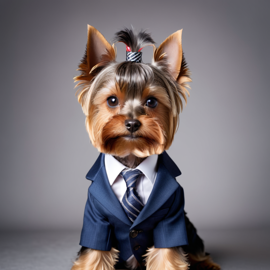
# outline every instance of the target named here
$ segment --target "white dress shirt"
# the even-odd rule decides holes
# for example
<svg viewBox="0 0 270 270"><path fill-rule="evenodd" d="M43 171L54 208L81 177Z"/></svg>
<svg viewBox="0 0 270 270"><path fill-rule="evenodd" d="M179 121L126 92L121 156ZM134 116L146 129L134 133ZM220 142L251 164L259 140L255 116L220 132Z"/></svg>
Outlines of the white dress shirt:
<svg viewBox="0 0 270 270"><path fill-rule="evenodd" d="M138 169L143 173L138 179L136 183L136 190L140 198L144 205L145 205L150 195L154 185L156 179L157 171L157 163L158 155L152 155L148 157L135 168ZM128 168L112 156L113 155L105 154L105 167L109 182L113 191L120 202L122 202L122 199L127 189L126 183L124 179L120 174L123 169Z"/></svg>

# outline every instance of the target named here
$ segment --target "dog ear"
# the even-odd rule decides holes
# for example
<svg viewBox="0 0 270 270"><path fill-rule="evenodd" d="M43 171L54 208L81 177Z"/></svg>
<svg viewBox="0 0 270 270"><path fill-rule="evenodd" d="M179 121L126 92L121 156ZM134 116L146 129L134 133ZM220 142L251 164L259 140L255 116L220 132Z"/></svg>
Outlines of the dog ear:
<svg viewBox="0 0 270 270"><path fill-rule="evenodd" d="M186 65L186 63L183 57L182 44L182 29L181 29L171 35L166 39L162 43L155 51L154 54L154 60L157 64L158 66L159 62L166 63L168 67L168 70L171 75L179 84L183 84L185 82L190 82L191 80L189 77L189 71Z"/></svg>
<svg viewBox="0 0 270 270"><path fill-rule="evenodd" d="M78 96L78 100L81 104L83 110L86 115L88 114L89 103L90 99L90 95L89 91L92 79L96 76L101 69L111 62L115 60L116 54L114 47L110 44L98 30L92 26L88 25L88 33L87 44L85 54L79 65L78 71L79 70L81 74L78 76L74 77L74 81L79 83L74 87L80 87L77 92Z"/></svg>
<svg viewBox="0 0 270 270"><path fill-rule="evenodd" d="M115 52L114 48L113 48L99 31L92 26L88 25L88 36L86 56L87 60L87 67L90 73L98 66L101 66L108 62L116 60L115 59Z"/></svg>

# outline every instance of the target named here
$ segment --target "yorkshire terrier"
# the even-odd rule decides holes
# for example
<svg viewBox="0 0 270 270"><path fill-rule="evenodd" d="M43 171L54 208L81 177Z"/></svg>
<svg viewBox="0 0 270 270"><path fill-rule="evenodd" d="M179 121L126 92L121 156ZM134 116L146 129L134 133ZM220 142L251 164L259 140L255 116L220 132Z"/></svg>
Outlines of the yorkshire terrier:
<svg viewBox="0 0 270 270"><path fill-rule="evenodd" d="M189 82L191 82L190 73L182 51L182 30L172 33L157 49L149 33L142 31L137 34L131 29L125 29L116 33L115 43L111 45L96 28L88 25L88 40L85 54L79 66L80 75L74 78L78 87L78 100L86 117L86 128L92 143L101 153L98 159L85 178L92 181L89 188L80 243L82 247L71 270L98 270L129 269L165 270L208 269L219 270L220 266L213 262L210 257L204 250L203 242L184 211L184 197L182 188L174 178L182 173L165 151L171 146L179 121L179 114L183 106L183 101L187 101ZM116 42L125 43L127 52L127 61L116 63ZM152 64L141 63L142 50L146 46L152 46L154 51Z"/></svg>

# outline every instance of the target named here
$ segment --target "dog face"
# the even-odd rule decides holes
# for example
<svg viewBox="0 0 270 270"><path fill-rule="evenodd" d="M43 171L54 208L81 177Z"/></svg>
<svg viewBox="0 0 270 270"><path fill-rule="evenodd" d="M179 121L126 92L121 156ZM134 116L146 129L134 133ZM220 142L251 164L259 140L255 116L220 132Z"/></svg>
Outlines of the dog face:
<svg viewBox="0 0 270 270"><path fill-rule="evenodd" d="M127 62L115 63L116 54L115 50L95 28L88 26L88 40L86 53L79 67L81 75L76 77L74 81L79 81L80 88L78 98L86 115L86 127L92 143L100 152L107 153L120 157L124 157L132 154L138 157L146 157L153 154L159 154L168 149L171 144L178 125L179 115L182 105L181 96L185 101L188 93L186 83L191 81L189 77L189 72L182 54L181 39L181 31L176 32L164 41L154 52L153 64ZM118 32L123 38L123 33L133 35L133 43L137 36L126 30ZM131 47L134 45L127 39L125 43ZM148 37L148 41L153 39Z"/></svg>

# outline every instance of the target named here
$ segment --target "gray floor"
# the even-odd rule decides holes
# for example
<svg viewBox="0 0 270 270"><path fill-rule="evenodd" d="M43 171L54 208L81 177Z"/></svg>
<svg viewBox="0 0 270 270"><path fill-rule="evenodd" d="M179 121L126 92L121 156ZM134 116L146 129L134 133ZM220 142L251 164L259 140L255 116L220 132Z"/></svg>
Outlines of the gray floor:
<svg viewBox="0 0 270 270"><path fill-rule="evenodd" d="M50 269L57 270L69 270L79 248L78 244L80 232L0 232L0 270L46 270ZM223 270L255 270L270 270L270 230L253 230L247 231L243 230L209 231L203 230L199 233L205 241L208 250L212 255L215 261L221 265Z"/></svg>

